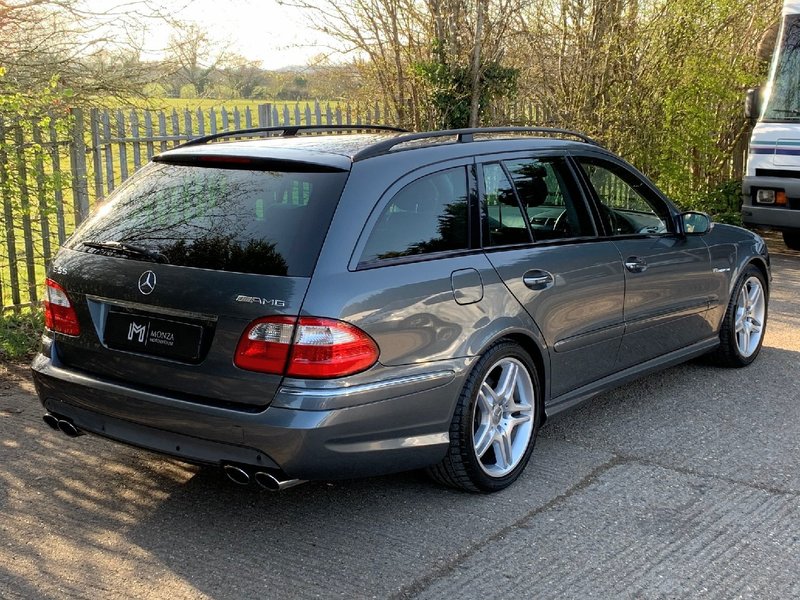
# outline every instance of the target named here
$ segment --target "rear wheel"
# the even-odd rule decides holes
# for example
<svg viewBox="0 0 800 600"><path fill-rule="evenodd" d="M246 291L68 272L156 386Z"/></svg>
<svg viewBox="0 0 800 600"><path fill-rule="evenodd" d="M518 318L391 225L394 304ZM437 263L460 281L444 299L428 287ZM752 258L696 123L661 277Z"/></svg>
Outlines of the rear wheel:
<svg viewBox="0 0 800 600"><path fill-rule="evenodd" d="M785 245L789 248L793 250L800 250L800 232L794 231L791 232L785 231L783 233L783 238Z"/></svg>
<svg viewBox="0 0 800 600"><path fill-rule="evenodd" d="M461 393L450 429L450 446L446 457L440 464L428 469L428 473L438 482L472 492L491 492L503 489L515 481L524 469L531 455L541 420L541 405L538 379L535 367L529 355L516 342L502 341L490 348L476 364Z"/></svg>
<svg viewBox="0 0 800 600"><path fill-rule="evenodd" d="M719 365L733 367L743 367L753 362L760 351L766 329L768 293L766 283L762 272L751 264L743 271L733 291L720 332L720 346L712 356Z"/></svg>

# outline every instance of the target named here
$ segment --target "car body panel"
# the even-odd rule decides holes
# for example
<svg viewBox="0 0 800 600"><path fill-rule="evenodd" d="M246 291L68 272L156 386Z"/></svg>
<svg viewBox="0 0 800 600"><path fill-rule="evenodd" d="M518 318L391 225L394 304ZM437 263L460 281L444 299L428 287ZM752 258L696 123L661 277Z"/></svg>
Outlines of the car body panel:
<svg viewBox="0 0 800 600"><path fill-rule="evenodd" d="M616 368L621 369L688 345L713 334L707 315L713 295L710 261L708 247L700 236L683 236L667 234L634 239L622 239L613 241L625 262L635 258L646 262L646 269L640 273L625 269L625 333Z"/></svg>
<svg viewBox="0 0 800 600"><path fill-rule="evenodd" d="M624 280L619 252L610 240L566 245L534 245L520 249L495 249L486 254L509 290L540 326L546 346L554 350L550 353L551 395L556 396L594 380L614 369L624 328L623 318ZM553 281L536 289L529 288L524 281L525 275L534 271L547 274Z"/></svg>
<svg viewBox="0 0 800 600"><path fill-rule="evenodd" d="M81 335L76 338L55 333L60 360L77 369L137 385L161 388L193 397L199 402L218 402L257 406L267 406L280 381L280 377L243 371L233 366L232 357L241 334L248 323L267 314L297 314L310 279L267 276L195 269L120 258L93 255L62 248L53 264L50 276L67 289L81 324ZM170 360L137 352L110 349L104 341L104 332L109 309L166 319L178 318L204 327L202 365ZM152 292L146 295L139 291L138 280L147 271L154 272L157 282ZM270 300L279 298L281 306L239 301L240 296Z"/></svg>

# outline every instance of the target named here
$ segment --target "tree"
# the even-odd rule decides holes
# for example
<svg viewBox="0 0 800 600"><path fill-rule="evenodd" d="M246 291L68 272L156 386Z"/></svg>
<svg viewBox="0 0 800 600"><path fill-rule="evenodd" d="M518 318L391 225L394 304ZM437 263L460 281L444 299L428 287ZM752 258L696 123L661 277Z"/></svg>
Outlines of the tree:
<svg viewBox="0 0 800 600"><path fill-rule="evenodd" d="M509 60L521 69L519 94L545 109L546 124L582 130L592 135L639 166L679 202L688 207L702 207L731 176L732 155L746 137L747 127L741 113L743 91L763 77L763 65L758 62L756 49L763 34L775 20L782 4L776 0L552 0L529 6L520 16L519 30L523 37Z"/></svg>
<svg viewBox="0 0 800 600"><path fill-rule="evenodd" d="M190 23L176 27L175 32L170 39L167 50L167 57L165 63L171 72L166 81L171 90L172 96L179 97L183 86L188 85L193 86L197 96L202 97L208 93L214 77L219 73L229 55L228 44L221 44L212 39L208 32L195 24Z"/></svg>
<svg viewBox="0 0 800 600"><path fill-rule="evenodd" d="M245 98L253 98L255 91L258 87L266 84L267 80L265 73L259 62L250 60L238 54L233 53L228 55L221 68L221 75L223 79L230 88L238 97Z"/></svg>
<svg viewBox="0 0 800 600"><path fill-rule="evenodd" d="M365 58L359 63L364 79L374 80L399 123L408 126L464 126L478 123L480 115L492 99L512 94L516 79L515 70L502 62L508 40L507 29L524 2L520 0L476 0L466 3L455 0L325 0L321 2L299 1L291 3L308 11L312 25L342 42L341 51Z"/></svg>
<svg viewBox="0 0 800 600"><path fill-rule="evenodd" d="M3 52L0 56L0 65L6 73L0 92L11 93L41 90L55 80L60 89L68 91L74 102L92 102L98 95L110 95L125 99L140 91L147 78L148 72L139 59L146 26L153 20L170 20L169 13L155 3L142 0L131 2L108 2L103 10L89 10L82 0L8 0L0 3L0 37L3 41Z"/></svg>

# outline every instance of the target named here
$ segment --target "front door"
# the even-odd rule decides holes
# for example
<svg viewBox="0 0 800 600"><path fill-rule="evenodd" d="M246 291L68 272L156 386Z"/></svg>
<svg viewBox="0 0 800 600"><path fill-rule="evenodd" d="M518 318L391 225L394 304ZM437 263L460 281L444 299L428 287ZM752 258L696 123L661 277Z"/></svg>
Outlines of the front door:
<svg viewBox="0 0 800 600"><path fill-rule="evenodd" d="M713 329L708 320L708 310L713 291L709 286L711 267L708 247L700 237L681 235L676 232L671 210L662 197L638 175L621 164L598 157L578 157L577 161L596 197L603 226L619 251L624 265L625 283L624 316L626 327L618 359L618 369L623 369L713 336Z"/></svg>

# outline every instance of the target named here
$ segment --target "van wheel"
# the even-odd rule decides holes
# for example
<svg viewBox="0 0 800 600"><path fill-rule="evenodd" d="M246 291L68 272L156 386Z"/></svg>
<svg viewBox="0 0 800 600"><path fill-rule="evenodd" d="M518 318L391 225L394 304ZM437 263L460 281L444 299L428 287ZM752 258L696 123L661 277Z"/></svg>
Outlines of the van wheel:
<svg viewBox="0 0 800 600"><path fill-rule="evenodd" d="M790 232L784 231L783 234L783 239L785 244L789 249L796 250L800 250L800 232L794 231Z"/></svg>
<svg viewBox="0 0 800 600"><path fill-rule="evenodd" d="M720 346L711 356L713 362L725 367L744 367L753 362L760 351L766 329L768 306L768 290L762 273L756 266L748 265L740 276L732 294L720 331Z"/></svg>
<svg viewBox="0 0 800 600"><path fill-rule="evenodd" d="M539 381L535 367L530 357L518 344L508 341L500 341L489 349L473 368L461 393L450 428L450 445L446 456L441 463L428 469L429 475L439 483L473 492L494 492L508 487L519 477L530 459L541 421L541 407Z"/></svg>

